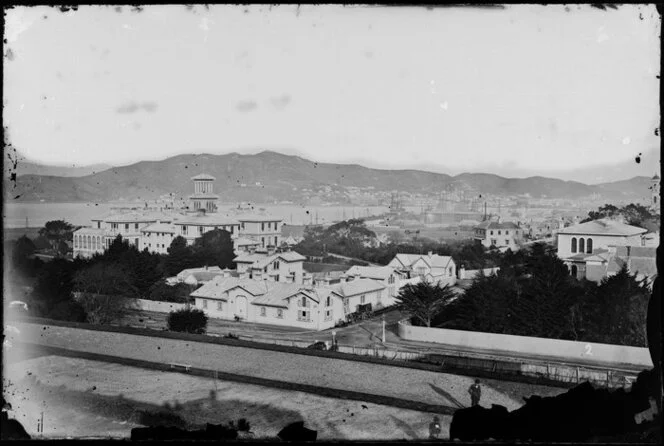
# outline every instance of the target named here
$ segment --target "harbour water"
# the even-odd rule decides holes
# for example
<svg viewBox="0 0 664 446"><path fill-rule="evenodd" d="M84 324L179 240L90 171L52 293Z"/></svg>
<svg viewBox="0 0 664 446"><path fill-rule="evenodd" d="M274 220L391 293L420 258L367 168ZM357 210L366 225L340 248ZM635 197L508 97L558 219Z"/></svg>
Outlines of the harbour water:
<svg viewBox="0 0 664 446"><path fill-rule="evenodd" d="M74 225L87 226L91 224L90 218L102 216L111 211L113 207L130 206L139 206L133 203L17 203L5 202L3 209L3 224L5 228L41 227L49 220L65 220ZM299 225L310 224L329 224L346 219L359 218L383 214L389 211L388 206L371 206L367 207L353 206L302 206L296 205L252 204L253 211L264 211L276 217L282 218L285 224ZM236 205L222 205L218 208L220 213L225 213L234 209Z"/></svg>

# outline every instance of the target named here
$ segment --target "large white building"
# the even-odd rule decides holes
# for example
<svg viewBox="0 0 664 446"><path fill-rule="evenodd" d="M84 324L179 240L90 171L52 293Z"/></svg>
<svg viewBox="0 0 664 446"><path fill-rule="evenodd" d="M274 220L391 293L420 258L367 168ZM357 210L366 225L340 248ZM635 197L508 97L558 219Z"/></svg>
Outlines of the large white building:
<svg viewBox="0 0 664 446"><path fill-rule="evenodd" d="M648 230L608 219L599 219L561 229L558 233L557 254L559 258L565 262L574 277L597 281L615 271L613 260L617 254L622 252L618 247L644 247L646 243L646 236Z"/></svg>
<svg viewBox="0 0 664 446"><path fill-rule="evenodd" d="M275 248L281 244L281 232L282 220L266 213L238 214L222 214L217 212L217 202L219 198L214 192L213 185L214 177L203 174L192 178L194 185L194 193L190 198L190 207L179 211L155 209L118 209L103 217L92 219L92 226L79 229L74 233L73 242L74 257L89 257L106 249L118 235L140 250L146 249L152 253L166 254L175 237L182 236L189 245L204 234L215 229L222 229L230 232L236 253L256 248Z"/></svg>
<svg viewBox="0 0 664 446"><path fill-rule="evenodd" d="M195 306L205 312L209 317L230 320L237 319L257 323L298 327L310 330L322 330L334 327L337 322L345 320L348 315L359 310L365 305L371 304L372 308L380 308L384 297L385 286L376 281L368 279L359 279L328 286L318 286L234 277L227 274L215 278L191 294L195 299Z"/></svg>

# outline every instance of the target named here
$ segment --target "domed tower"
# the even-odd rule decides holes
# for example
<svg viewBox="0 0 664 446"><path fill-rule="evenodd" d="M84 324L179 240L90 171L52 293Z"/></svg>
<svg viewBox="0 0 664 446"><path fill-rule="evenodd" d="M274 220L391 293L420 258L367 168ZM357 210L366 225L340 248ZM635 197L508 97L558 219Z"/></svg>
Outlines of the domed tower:
<svg viewBox="0 0 664 446"><path fill-rule="evenodd" d="M192 178L194 185L194 194L189 197L191 204L191 208L195 211L202 210L207 213L216 212L217 210L217 203L219 199L219 196L214 194L213 186L215 179L213 176L205 174L201 174Z"/></svg>
<svg viewBox="0 0 664 446"><path fill-rule="evenodd" d="M660 178L656 173L651 180L651 184L650 188L652 193L651 198L651 210L655 211L659 213L660 207L661 206L660 201Z"/></svg>

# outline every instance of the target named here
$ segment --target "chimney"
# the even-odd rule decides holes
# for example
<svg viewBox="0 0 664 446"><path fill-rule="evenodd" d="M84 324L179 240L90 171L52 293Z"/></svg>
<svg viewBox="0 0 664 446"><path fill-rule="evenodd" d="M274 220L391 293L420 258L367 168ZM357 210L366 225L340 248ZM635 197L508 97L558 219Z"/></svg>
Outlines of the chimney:
<svg viewBox="0 0 664 446"><path fill-rule="evenodd" d="M433 252L431 251L429 251L428 254L429 257L432 257L433 256Z"/></svg>

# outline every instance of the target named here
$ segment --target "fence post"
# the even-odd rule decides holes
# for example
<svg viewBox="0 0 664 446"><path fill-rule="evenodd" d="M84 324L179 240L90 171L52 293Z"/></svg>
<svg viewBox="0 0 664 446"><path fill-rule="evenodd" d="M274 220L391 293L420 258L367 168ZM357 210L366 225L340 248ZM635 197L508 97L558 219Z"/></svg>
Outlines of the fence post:
<svg viewBox="0 0 664 446"><path fill-rule="evenodd" d="M607 377L606 381L607 389L610 388L610 383L611 371L607 369Z"/></svg>
<svg viewBox="0 0 664 446"><path fill-rule="evenodd" d="M581 382L580 381L580 368L578 367L576 367L576 373L577 383Z"/></svg>
<svg viewBox="0 0 664 446"><path fill-rule="evenodd" d="M547 368L547 379L551 380L550 379L550 364L548 363L546 364Z"/></svg>

